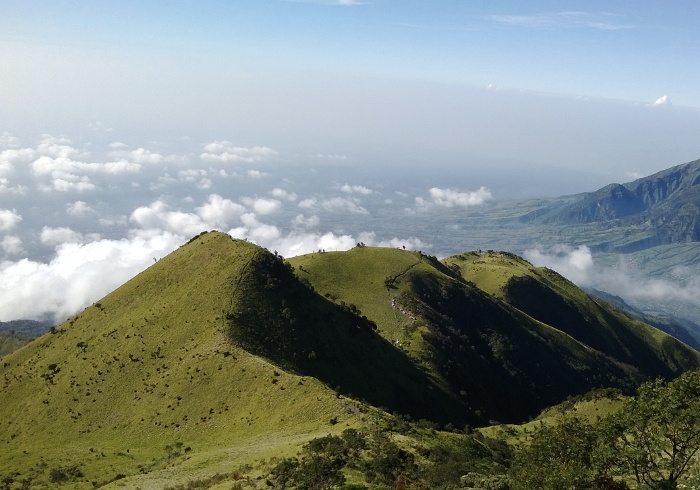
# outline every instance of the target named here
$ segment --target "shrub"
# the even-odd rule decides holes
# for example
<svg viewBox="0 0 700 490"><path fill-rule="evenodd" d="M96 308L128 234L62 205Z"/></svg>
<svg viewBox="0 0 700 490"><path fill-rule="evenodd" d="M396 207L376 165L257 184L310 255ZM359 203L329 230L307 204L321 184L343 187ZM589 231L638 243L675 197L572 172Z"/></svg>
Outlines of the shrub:
<svg viewBox="0 0 700 490"><path fill-rule="evenodd" d="M81 469L76 465L70 465L72 466L57 467L52 469L49 474L49 480L53 483L58 483L70 481L74 480L83 476Z"/></svg>

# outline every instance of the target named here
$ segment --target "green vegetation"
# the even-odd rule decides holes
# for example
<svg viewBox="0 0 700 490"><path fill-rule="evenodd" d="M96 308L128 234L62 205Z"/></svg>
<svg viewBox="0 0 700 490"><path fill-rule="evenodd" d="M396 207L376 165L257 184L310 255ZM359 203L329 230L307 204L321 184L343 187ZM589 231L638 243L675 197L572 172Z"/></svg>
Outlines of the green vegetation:
<svg viewBox="0 0 700 490"><path fill-rule="evenodd" d="M576 409L585 424L597 424L622 403L619 395L576 398L594 388L613 387L631 393L645 378L671 378L700 365L700 355L668 336L591 298L551 271L536 268L512 254L474 252L439 261L420 252L359 246L350 251L311 254L287 261L252 244L218 233L206 233L197 237L65 323L3 357L0 366L0 482L7 488L259 488L294 484L300 488L504 488L512 451L518 452L541 427L554 427ZM568 402L523 425L473 429L498 422L522 423L569 397Z"/></svg>
<svg viewBox="0 0 700 490"><path fill-rule="evenodd" d="M9 334L0 334L0 358L16 350L30 342L32 339L31 337L19 336L11 333Z"/></svg>
<svg viewBox="0 0 700 490"><path fill-rule="evenodd" d="M700 449L700 371L692 371L669 383L658 380L643 384L638 390L636 396L627 399L621 409L597 422L591 424L573 416L552 427L545 426L535 433L530 443L518 451L511 469L512 490L537 488L554 490L566 488L585 489L589 488L610 489L645 488L662 490L679 488L682 481L694 478L691 469L700 465L697 454Z"/></svg>

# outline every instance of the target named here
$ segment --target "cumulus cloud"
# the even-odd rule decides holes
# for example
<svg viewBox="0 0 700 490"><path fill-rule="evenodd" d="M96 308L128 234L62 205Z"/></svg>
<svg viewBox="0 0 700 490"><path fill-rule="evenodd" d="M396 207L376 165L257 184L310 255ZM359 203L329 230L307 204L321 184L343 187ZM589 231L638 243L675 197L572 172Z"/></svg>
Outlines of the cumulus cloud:
<svg viewBox="0 0 700 490"><path fill-rule="evenodd" d="M0 152L0 176L7 176L13 171L16 164L22 162L28 162L32 160L36 157L36 151L30 148L24 148L22 149L7 149Z"/></svg>
<svg viewBox="0 0 700 490"><path fill-rule="evenodd" d="M432 205L449 208L456 207L461 207L465 208L482 204L492 198L491 192L483 186L477 190L472 192L461 192L450 189L443 189L434 187L429 190L429 198L416 197L416 204L420 207L427 207Z"/></svg>
<svg viewBox="0 0 700 490"><path fill-rule="evenodd" d="M247 171L247 175L252 178L261 178L269 175L268 173L253 169L251 169Z"/></svg>
<svg viewBox="0 0 700 490"><path fill-rule="evenodd" d="M270 214L277 211L281 208L281 202L277 200L271 199L259 198L255 199L246 197L242 198L242 202L251 208L254 212L258 214L265 215Z"/></svg>
<svg viewBox="0 0 700 490"><path fill-rule="evenodd" d="M345 193L351 194L354 193L364 195L368 195L373 193L373 191L366 187L358 185L353 185L345 184L340 186L340 190Z"/></svg>
<svg viewBox="0 0 700 490"><path fill-rule="evenodd" d="M41 231L40 238L42 244L52 246L68 243L84 243L92 241L101 240L101 235L92 233L90 234L83 234L66 227L52 227L44 226Z"/></svg>
<svg viewBox="0 0 700 490"><path fill-rule="evenodd" d="M77 201L73 203L68 203L66 206L66 211L69 215L76 216L83 216L89 213L94 211L86 202L82 201Z"/></svg>
<svg viewBox="0 0 700 490"><path fill-rule="evenodd" d="M227 163L231 162L236 163L254 163L272 159L278 155L278 152L268 147L263 146L245 147L239 147L228 141L214 141L204 146L203 151L200 155L200 158L205 161Z"/></svg>
<svg viewBox="0 0 700 490"><path fill-rule="evenodd" d="M314 215L307 217L302 214L298 214L292 221L292 226L299 228L314 228L318 226L320 222L319 217Z"/></svg>
<svg viewBox="0 0 700 490"><path fill-rule="evenodd" d="M308 198L301 200L298 204L298 206L303 209L313 209L317 206L317 202L318 203L316 198Z"/></svg>
<svg viewBox="0 0 700 490"><path fill-rule="evenodd" d="M25 252L22 244L22 240L18 236L10 235L5 235L0 243L0 246L6 255L19 255Z"/></svg>
<svg viewBox="0 0 700 490"><path fill-rule="evenodd" d="M153 263L153 258L163 256L182 244L182 237L166 233L146 239L138 237L130 239L112 240L102 240L84 244L75 243L63 244L56 248L55 256L48 264L25 259L15 262L7 261L0 263L0 322L21 318L30 319L52 319L58 324L111 291Z"/></svg>
<svg viewBox="0 0 700 490"><path fill-rule="evenodd" d="M88 177L84 176L80 177L72 176L68 179L60 178L53 179L50 184L39 184L38 187L40 191L47 192L55 191L62 192L77 192L92 191L96 189L96 185L92 183Z"/></svg>
<svg viewBox="0 0 700 490"><path fill-rule="evenodd" d="M165 157L159 154L150 151L143 148L139 148L131 152L131 156L134 162L141 164L157 164L163 162L165 159Z"/></svg>
<svg viewBox="0 0 700 490"><path fill-rule="evenodd" d="M143 230L150 231L152 235L155 232L165 232L176 234L193 236L207 229L207 224L196 214L170 210L170 206L160 200L154 202L147 206L140 207L133 211L129 219L133 223Z"/></svg>
<svg viewBox="0 0 700 490"><path fill-rule="evenodd" d="M298 197L296 193L292 192L291 193L281 188L275 188L269 193L274 197L284 200L292 201L296 201Z"/></svg>
<svg viewBox="0 0 700 490"><path fill-rule="evenodd" d="M359 205L357 200L339 197L335 197L324 201L320 205L327 211L332 212L345 211L356 214L369 214L367 209Z"/></svg>
<svg viewBox="0 0 700 490"><path fill-rule="evenodd" d="M19 142L18 138L12 135L8 131L3 131L0 135L0 148L14 148L19 146Z"/></svg>
<svg viewBox="0 0 700 490"><path fill-rule="evenodd" d="M8 231L15 227L16 225L22 221L22 216L18 214L16 209L8 210L10 209L0 209L0 232Z"/></svg>
<svg viewBox="0 0 700 490"><path fill-rule="evenodd" d="M210 195L206 204L196 208L197 214L203 222L208 224L211 228L222 229L228 226L246 212L246 208L242 205L235 203L216 194Z"/></svg>

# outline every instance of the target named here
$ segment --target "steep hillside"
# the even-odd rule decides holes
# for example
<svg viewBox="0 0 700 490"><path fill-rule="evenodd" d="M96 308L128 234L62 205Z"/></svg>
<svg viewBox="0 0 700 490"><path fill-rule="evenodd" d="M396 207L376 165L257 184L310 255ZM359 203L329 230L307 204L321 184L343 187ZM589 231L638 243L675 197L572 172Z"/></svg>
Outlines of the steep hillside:
<svg viewBox="0 0 700 490"><path fill-rule="evenodd" d="M532 210L519 218L522 223L535 224L539 223L551 226L584 226L581 232L595 238L583 241L594 245L595 249L603 251L632 252L660 245L700 241L700 160L680 165L625 184L611 184L594 192L586 193L557 200L539 209Z"/></svg>
<svg viewBox="0 0 700 490"><path fill-rule="evenodd" d="M223 470L229 483L237 478L231 472L243 464L257 464L263 458L292 456L306 440L358 426L379 407L429 424L478 424L525 421L548 406L601 385L630 390L646 376L673 376L683 369L700 365L698 354L660 332L596 302L554 273L534 268L514 255L470 253L441 261L418 252L360 246L348 252L316 253L286 261L254 245L217 232L198 236L65 323L1 359L0 374L0 479L35 488L164 488L167 482L193 480Z"/></svg>
<svg viewBox="0 0 700 490"><path fill-rule="evenodd" d="M289 373L235 345L230 338L230 325L227 318L249 265L258 255L270 254L251 244L217 233L209 233L193 240L67 322L2 359L0 367L0 466L2 474L53 486L64 469L68 488L92 488L116 477L125 482L163 472L195 475L204 458L210 468L227 468L271 453L281 454L320 431L332 430L333 423L351 419L348 404L317 379ZM76 466L83 476L71 482L75 474L65 469ZM142 481L126 487L149 487Z"/></svg>
<svg viewBox="0 0 700 490"><path fill-rule="evenodd" d="M444 261L450 265L457 266L464 277L472 281L483 290L501 299L532 318L551 326L600 352L621 362L636 367L646 378L659 376L670 378L698 365L699 353L669 335L640 321L632 319L603 301L596 300L555 272L545 268L535 268L525 261L511 254L495 253L459 254Z"/></svg>
<svg viewBox="0 0 700 490"><path fill-rule="evenodd" d="M32 340L30 337L25 337L12 334L0 334L0 358L16 350L26 344Z"/></svg>
<svg viewBox="0 0 700 490"><path fill-rule="evenodd" d="M489 287L498 288L533 268L516 257L509 256L511 264L497 264L479 260L481 254L469 254L448 259L443 263L419 253L400 250L358 247L348 252L314 254L290 259L299 277L311 283L316 290L339 304L352 305L377 324L381 334L410 355L412 359L462 398L473 411L488 419L504 421L522 420L562 398L600 386L613 386L629 389L645 376L671 376L700 362L698 354L661 332L608 311L586 318L592 325L593 334L580 335L583 325L574 325L541 315L550 301L558 301L550 308L555 312L564 300L549 286L540 288L530 300L542 305L541 312L531 311L502 295L499 299ZM568 282L567 287L581 293L565 300L574 303L579 299L591 300ZM477 272L466 270L476 262L482 289L464 279L476 282ZM635 340L629 351L623 346L630 336ZM638 352L647 356L638 361L633 358ZM591 308L587 302L581 309Z"/></svg>

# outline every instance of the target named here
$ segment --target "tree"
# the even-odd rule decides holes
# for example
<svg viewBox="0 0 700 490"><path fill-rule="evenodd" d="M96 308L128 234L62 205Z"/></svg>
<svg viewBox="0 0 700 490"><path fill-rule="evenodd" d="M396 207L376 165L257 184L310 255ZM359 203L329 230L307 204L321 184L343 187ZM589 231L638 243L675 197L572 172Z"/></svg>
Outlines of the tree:
<svg viewBox="0 0 700 490"><path fill-rule="evenodd" d="M700 369L684 374L669 383L658 380L643 384L635 397L628 399L622 410L605 421L601 428L602 443L600 448L623 473L633 476L639 484L644 484L653 489L676 489L679 481L688 471L700 447Z"/></svg>
<svg viewBox="0 0 700 490"><path fill-rule="evenodd" d="M523 490L536 488L544 490L576 490L594 488L601 488L597 483L609 480L608 475L603 475L594 461L594 451L597 441L597 435L594 427L584 423L575 417L571 417L552 427L545 426L535 433L530 445L516 453L510 473L513 490Z"/></svg>

